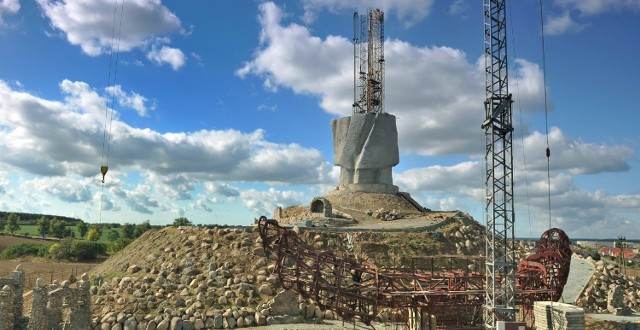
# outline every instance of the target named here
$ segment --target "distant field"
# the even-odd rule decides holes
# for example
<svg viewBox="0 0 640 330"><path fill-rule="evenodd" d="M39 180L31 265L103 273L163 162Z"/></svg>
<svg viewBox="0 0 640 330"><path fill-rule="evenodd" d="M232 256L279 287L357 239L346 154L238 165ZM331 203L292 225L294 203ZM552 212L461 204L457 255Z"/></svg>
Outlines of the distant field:
<svg viewBox="0 0 640 330"><path fill-rule="evenodd" d="M21 235L26 233L27 235L35 237L39 237L36 225L20 225L20 229L15 233ZM106 243L112 243L108 239L107 233L112 229L103 229L99 242ZM80 239L80 235L78 231L76 226L71 226L74 232L76 238ZM122 236L122 228L121 227L117 228L113 228Z"/></svg>
<svg viewBox="0 0 640 330"><path fill-rule="evenodd" d="M58 241L50 240L45 240L29 238L12 236L8 235L0 235L0 251L7 247L15 244L28 243L37 243L46 244L50 245L55 243Z"/></svg>

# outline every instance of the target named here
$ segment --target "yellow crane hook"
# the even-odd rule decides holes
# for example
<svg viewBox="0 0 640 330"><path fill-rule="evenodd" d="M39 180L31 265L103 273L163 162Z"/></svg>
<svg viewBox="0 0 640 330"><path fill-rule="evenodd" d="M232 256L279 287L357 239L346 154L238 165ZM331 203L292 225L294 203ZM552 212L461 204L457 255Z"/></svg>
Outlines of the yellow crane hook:
<svg viewBox="0 0 640 330"><path fill-rule="evenodd" d="M101 166L102 182L103 184L105 181L105 175L107 174L108 170L108 166L103 166L105 165Z"/></svg>

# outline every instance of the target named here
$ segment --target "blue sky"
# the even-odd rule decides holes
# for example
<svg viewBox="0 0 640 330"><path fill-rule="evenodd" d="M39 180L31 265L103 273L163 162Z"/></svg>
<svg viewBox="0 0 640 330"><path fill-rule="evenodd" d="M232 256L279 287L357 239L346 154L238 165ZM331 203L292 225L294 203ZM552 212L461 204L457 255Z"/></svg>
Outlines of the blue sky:
<svg viewBox="0 0 640 330"><path fill-rule="evenodd" d="M306 204L334 187L339 181L339 169L333 166L330 120L351 114L353 65L352 14L373 5L385 11L386 111L397 116L401 156L400 164L394 168L394 183L430 209L466 211L483 223L482 132L484 85L482 54L482 2L467 0L342 1L336 0L258 1L65 0L0 0L0 210L44 213L78 217L90 222L138 222L149 219L153 224L165 224L182 215L196 223L248 224L262 214L271 215L276 206ZM640 238L640 175L637 94L639 90L640 0L544 0L549 139L551 148L551 225L565 229L571 237L615 237ZM510 90L514 95L515 149L516 235L536 237L549 226L542 46L538 0L509 1ZM109 171L103 188L100 181L105 114L110 118ZM119 50L110 57L112 44Z"/></svg>

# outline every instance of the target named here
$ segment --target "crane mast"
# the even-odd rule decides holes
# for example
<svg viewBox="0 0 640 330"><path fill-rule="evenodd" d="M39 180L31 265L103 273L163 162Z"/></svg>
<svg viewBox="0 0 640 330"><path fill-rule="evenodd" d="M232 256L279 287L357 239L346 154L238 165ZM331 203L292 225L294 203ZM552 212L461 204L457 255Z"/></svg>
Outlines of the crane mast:
<svg viewBox="0 0 640 330"><path fill-rule="evenodd" d="M353 113L384 113L384 14L381 10L377 9L369 9L367 15L361 15L354 13L354 94Z"/></svg>
<svg viewBox="0 0 640 330"><path fill-rule="evenodd" d="M482 125L485 139L485 206L486 228L486 288L484 312L484 324L486 329L495 329L498 321L515 321L516 308L515 293L516 262L513 246L515 214L513 196L512 111L512 97L508 89L507 36L505 0L483 0L484 18L484 50L486 87L485 120Z"/></svg>

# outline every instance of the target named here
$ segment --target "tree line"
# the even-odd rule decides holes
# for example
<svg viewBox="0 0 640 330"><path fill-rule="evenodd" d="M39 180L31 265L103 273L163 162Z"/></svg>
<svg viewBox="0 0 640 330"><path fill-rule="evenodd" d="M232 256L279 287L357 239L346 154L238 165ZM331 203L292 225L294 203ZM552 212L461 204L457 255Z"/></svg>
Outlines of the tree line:
<svg viewBox="0 0 640 330"><path fill-rule="evenodd" d="M125 224L89 224L81 220L77 219L69 223L68 218L62 219L56 217L50 218L41 214L39 219L35 222L37 234L43 238L52 237L60 239L68 237L81 239L85 238L90 241L98 241L102 236L105 231L109 241L115 241L121 238L130 239L134 239L140 236L152 227L149 220L144 221L139 224L123 223ZM24 225L30 223L25 223L18 213L9 213L6 217L0 218L0 232L6 232L12 235L16 234L21 228L20 224ZM73 227L77 230L79 237L76 237ZM121 227L120 231L113 229Z"/></svg>
<svg viewBox="0 0 640 330"><path fill-rule="evenodd" d="M0 220L5 219L10 215L13 214L17 215L20 218L21 224L30 225L35 225L39 219L43 216L50 218L56 218L63 221L67 222L69 224L73 224L83 220L76 218L64 216L58 216L38 214L31 213L15 212L8 212L0 211Z"/></svg>

